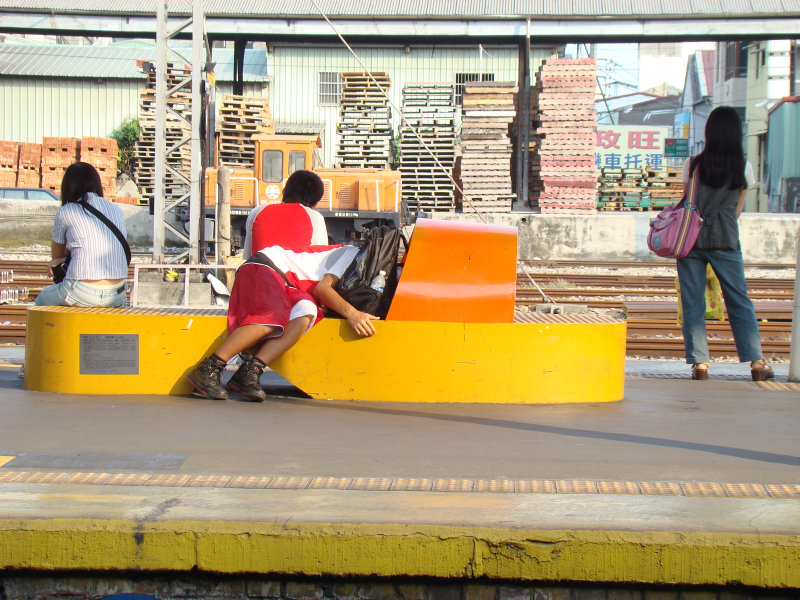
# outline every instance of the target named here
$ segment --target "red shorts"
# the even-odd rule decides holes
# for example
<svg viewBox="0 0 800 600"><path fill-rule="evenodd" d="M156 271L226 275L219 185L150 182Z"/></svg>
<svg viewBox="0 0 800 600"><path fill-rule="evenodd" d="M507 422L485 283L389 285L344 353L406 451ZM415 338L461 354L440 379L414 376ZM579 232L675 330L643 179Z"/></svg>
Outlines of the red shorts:
<svg viewBox="0 0 800 600"><path fill-rule="evenodd" d="M229 302L228 319L228 329L229 333L242 326L253 324L274 326L280 329L266 337L278 337L282 335L292 315L292 308L302 301L310 301L314 305L313 309L306 303L300 304L302 314L309 314L316 309L314 323L318 322L323 316L312 295L286 285L282 277L272 269L263 265L247 263L240 267L237 271ZM309 308L302 310L304 306Z"/></svg>

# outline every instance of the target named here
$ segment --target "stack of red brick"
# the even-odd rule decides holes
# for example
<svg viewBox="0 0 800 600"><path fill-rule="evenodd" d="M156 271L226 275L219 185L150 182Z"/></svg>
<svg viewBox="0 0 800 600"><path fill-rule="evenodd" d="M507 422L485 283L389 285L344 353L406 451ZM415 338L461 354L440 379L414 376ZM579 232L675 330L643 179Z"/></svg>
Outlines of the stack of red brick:
<svg viewBox="0 0 800 600"><path fill-rule="evenodd" d="M41 187L49 189L59 194L64 173L67 167L79 160L80 152L80 140L76 138L64 137L42 137L41 166Z"/></svg>
<svg viewBox="0 0 800 600"><path fill-rule="evenodd" d="M41 187L41 167L42 145L37 143L32 143L24 142L19 144L19 155L17 169L16 187L31 187L36 188Z"/></svg>
<svg viewBox="0 0 800 600"><path fill-rule="evenodd" d="M594 107L594 94L596 83L596 59L582 59L550 59L544 61L539 71L537 85L532 91L532 107L534 111L536 150L531 156L531 196L543 213L596 212L596 192L598 177L594 156L596 141L596 113Z"/></svg>
<svg viewBox="0 0 800 600"><path fill-rule="evenodd" d="M85 137L81 139L68 137L43 137L41 145L37 143L0 141L0 187L40 187L49 189L60 195L62 178L67 167L78 160L92 164L99 172L105 197L112 198L116 195L116 182L118 147L116 140L102 137Z"/></svg>
<svg viewBox="0 0 800 600"><path fill-rule="evenodd" d="M19 146L18 142L12 142L0 141L0 187L12 187L16 185L16 177Z"/></svg>
<svg viewBox="0 0 800 600"><path fill-rule="evenodd" d="M118 147L117 141L111 138L95 137L82 137L80 145L80 153L81 161L86 162L94 166L100 175L102 187L106 197L110 198L116 196L116 182Z"/></svg>

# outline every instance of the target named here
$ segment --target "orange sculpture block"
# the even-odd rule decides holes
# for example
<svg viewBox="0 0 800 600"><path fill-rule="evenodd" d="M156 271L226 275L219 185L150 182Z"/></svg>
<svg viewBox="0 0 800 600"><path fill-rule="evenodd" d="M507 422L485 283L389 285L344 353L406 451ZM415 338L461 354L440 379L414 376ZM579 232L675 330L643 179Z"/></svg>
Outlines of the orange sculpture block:
<svg viewBox="0 0 800 600"><path fill-rule="evenodd" d="M417 219L400 279L386 320L403 321L426 321L480 323L513 323L516 286L517 227L425 219Z"/></svg>

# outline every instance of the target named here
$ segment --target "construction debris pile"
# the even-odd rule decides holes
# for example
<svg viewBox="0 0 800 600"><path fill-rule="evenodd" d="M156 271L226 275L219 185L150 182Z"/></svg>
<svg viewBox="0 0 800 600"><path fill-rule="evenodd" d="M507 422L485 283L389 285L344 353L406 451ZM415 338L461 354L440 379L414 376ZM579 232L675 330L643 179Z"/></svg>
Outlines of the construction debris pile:
<svg viewBox="0 0 800 600"><path fill-rule="evenodd" d="M405 120L400 129L400 159L399 168L402 180L402 198L404 206L410 211L443 212L453 212L455 207L454 200L454 188L451 177L455 159L455 126L457 110L453 103L454 86L448 84L430 83L406 84L403 89L403 112Z"/></svg>
<svg viewBox="0 0 800 600"><path fill-rule="evenodd" d="M513 82L482 82L465 82L463 98L463 114L461 130L461 144L460 179L463 192L462 207L463 212L510 212L516 195L512 192L511 169L512 144L509 135L509 127L516 117L515 98L518 89Z"/></svg>
<svg viewBox="0 0 800 600"><path fill-rule="evenodd" d="M530 162L531 169L529 202L533 208L538 207L542 213L591 213L596 211L597 172L594 154L596 145L594 97L597 66L595 59L548 59L543 62L537 74L537 83L531 93L531 109L534 128L530 137L535 143Z"/></svg>
<svg viewBox="0 0 800 600"><path fill-rule="evenodd" d="M391 113L389 104L384 92L390 89L391 81L388 75L384 73L345 72L341 74L344 82L340 100L340 121L337 126L338 140L337 165L344 168L369 168L386 169L390 163L392 134Z"/></svg>

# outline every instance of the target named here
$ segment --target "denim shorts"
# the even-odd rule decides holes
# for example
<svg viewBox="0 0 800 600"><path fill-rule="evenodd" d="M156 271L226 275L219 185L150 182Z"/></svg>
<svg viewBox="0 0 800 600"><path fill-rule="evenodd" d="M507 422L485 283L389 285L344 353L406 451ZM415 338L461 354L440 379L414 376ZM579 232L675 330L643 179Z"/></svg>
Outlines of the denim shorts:
<svg viewBox="0 0 800 600"><path fill-rule="evenodd" d="M102 288L93 286L78 280L66 279L59 283L46 286L38 295L35 301L35 305L42 306L70 306L93 307L121 307L127 305L126 290L126 282L115 288Z"/></svg>

